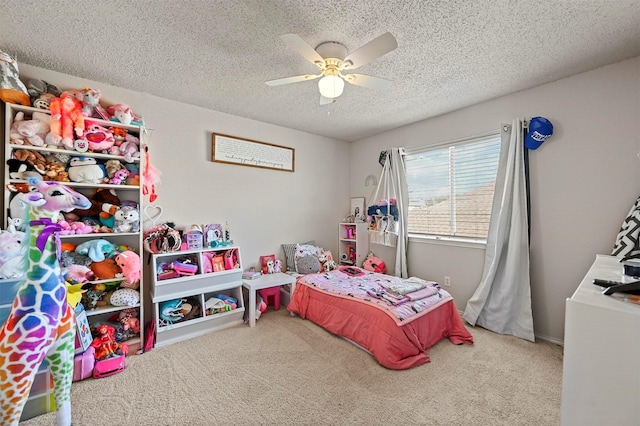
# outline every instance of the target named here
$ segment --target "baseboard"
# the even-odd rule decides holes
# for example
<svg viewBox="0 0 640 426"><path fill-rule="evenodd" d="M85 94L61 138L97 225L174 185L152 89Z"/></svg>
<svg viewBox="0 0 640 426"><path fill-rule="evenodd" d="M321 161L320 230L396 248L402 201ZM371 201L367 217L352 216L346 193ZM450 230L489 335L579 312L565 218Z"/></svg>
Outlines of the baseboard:
<svg viewBox="0 0 640 426"><path fill-rule="evenodd" d="M565 341L554 338L547 336L540 335L536 334L535 336L537 340L538 339L561 346L564 346L564 342Z"/></svg>
<svg viewBox="0 0 640 426"><path fill-rule="evenodd" d="M554 344L561 346L565 346L563 340L561 340L547 336L536 334L535 333L535 338L541 340ZM462 318L464 314L464 311L459 311L459 313Z"/></svg>

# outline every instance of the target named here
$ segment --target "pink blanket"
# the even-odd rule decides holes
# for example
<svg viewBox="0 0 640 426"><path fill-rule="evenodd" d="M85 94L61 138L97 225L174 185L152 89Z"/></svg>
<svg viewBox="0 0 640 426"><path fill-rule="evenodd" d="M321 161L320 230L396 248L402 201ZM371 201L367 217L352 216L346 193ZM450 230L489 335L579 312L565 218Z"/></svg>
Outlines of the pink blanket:
<svg viewBox="0 0 640 426"><path fill-rule="evenodd" d="M339 297L354 298L366 303L377 307L386 313L399 325L405 324L425 314L440 304L451 299L451 295L440 287L436 282L420 280L423 288L417 291L401 295L388 290L403 287L403 279L393 276L374 273L360 268L351 268L358 270L359 274L349 274L339 270L324 273L301 276L298 281L312 286L319 290ZM411 285L415 285L417 278L412 278Z"/></svg>
<svg viewBox="0 0 640 426"><path fill-rule="evenodd" d="M456 345L473 343L473 337L465 327L452 298L440 289L436 295L414 301L424 303L426 309L403 320L397 318L398 307L410 306L410 302L395 306L368 294L364 288L377 288L370 283L375 280L387 282L395 278L386 275L367 273L370 277L367 284L360 281L349 280L338 274L315 274L299 277L287 309L292 312L321 326L332 333L345 337L371 353L380 364L388 368L401 370L414 367L431 361L426 350L446 337ZM353 288L349 284L353 282L360 283ZM443 297L439 302L433 303L439 296ZM337 279L331 284L332 275Z"/></svg>

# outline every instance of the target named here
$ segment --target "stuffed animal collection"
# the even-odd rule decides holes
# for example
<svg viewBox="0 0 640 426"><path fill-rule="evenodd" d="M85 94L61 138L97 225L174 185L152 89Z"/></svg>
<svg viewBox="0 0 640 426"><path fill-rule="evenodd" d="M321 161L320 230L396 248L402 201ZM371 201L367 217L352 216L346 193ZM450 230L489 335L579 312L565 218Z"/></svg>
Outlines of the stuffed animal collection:
<svg viewBox="0 0 640 426"><path fill-rule="evenodd" d="M121 185L140 185L139 172L140 142L137 137L118 127L106 127L92 121L84 121L84 117L77 112L65 118L64 108L78 108L77 101L66 92L61 95L66 97L52 98L52 115L44 113L34 112L27 116L24 112L17 112L9 130L10 144L21 145L25 148L14 148L7 163L12 179L26 179L30 177L38 177L50 181ZM81 155L86 152L105 153L123 157L120 159L111 159L103 160ZM66 149L67 154L61 151L42 154L38 151L29 149L29 146ZM39 81L43 86L48 83Z"/></svg>
<svg viewBox="0 0 640 426"><path fill-rule="evenodd" d="M13 149L11 158L7 161L12 179L26 179L33 176L52 181L100 184L127 185L139 185L139 167L137 163L132 164L124 163L117 159L102 160L82 155L69 155L61 152L42 154L38 151L32 150L25 146L25 148ZM16 140L11 143L23 145L23 141L39 137L35 132L32 136L25 136L20 142ZM19 133L11 133L17 137ZM132 156L132 160L138 157ZM32 119L27 122L34 122Z"/></svg>
<svg viewBox="0 0 640 426"><path fill-rule="evenodd" d="M87 283L81 301L85 310L92 310L98 307L111 305L118 306L134 307L140 303L140 294L138 289L142 264L139 255L127 246L116 246L107 240L101 238L86 241L78 245L67 242L61 247L62 251L61 259L65 279L71 284ZM104 281L113 280L113 282L92 284L86 282L95 280Z"/></svg>

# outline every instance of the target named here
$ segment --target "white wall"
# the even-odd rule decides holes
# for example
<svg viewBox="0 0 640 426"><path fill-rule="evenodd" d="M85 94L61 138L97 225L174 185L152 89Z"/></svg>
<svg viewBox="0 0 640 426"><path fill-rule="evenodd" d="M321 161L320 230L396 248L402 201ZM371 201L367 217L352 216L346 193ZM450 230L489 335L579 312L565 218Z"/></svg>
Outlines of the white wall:
<svg viewBox="0 0 640 426"><path fill-rule="evenodd" d="M102 104L126 103L144 117L146 127L151 130L150 149L151 161L162 173L162 182L157 189L158 199L154 204L162 207L164 211L161 221L172 221L181 226L188 226L194 223L229 223L232 238L241 247L244 267L257 265L260 255L275 253L278 258L285 260L279 244L306 241L314 238L318 244L337 252L338 224L349 211L349 190L346 184L349 180L348 143L200 108L137 92L21 64L19 77L26 82L31 78L40 78L63 89L80 89L86 86L99 89L103 92ZM295 152L295 173L210 162L212 131L294 148Z"/></svg>
<svg viewBox="0 0 640 426"><path fill-rule="evenodd" d="M497 129L500 123L511 123L513 118L547 117L554 125L554 135L537 150L530 152L531 198L531 280L535 335L555 341L563 341L565 299L571 296L598 253L609 254L622 221L640 193L640 59L639 57L490 101L364 139L352 144L351 155L362 160L351 164L351 196L370 195L370 188L364 187L367 174L380 174L380 167L377 162L379 152L393 146L417 147L470 136ZM484 261L484 250L428 244L409 243L409 274L442 281L445 274L451 277L451 291L459 309L463 311L481 278Z"/></svg>

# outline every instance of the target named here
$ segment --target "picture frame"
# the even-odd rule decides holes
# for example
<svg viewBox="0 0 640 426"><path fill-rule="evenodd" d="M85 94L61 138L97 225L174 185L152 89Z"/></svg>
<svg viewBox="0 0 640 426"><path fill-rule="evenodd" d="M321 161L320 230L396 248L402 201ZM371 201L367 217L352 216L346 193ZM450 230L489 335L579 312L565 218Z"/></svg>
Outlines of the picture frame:
<svg viewBox="0 0 640 426"><path fill-rule="evenodd" d="M358 220L363 220L366 215L365 206L365 197L356 197L350 199L350 215L354 216Z"/></svg>
<svg viewBox="0 0 640 426"><path fill-rule="evenodd" d="M224 134L213 133L212 138L212 161L217 162L284 171L295 172L295 149L287 147Z"/></svg>

